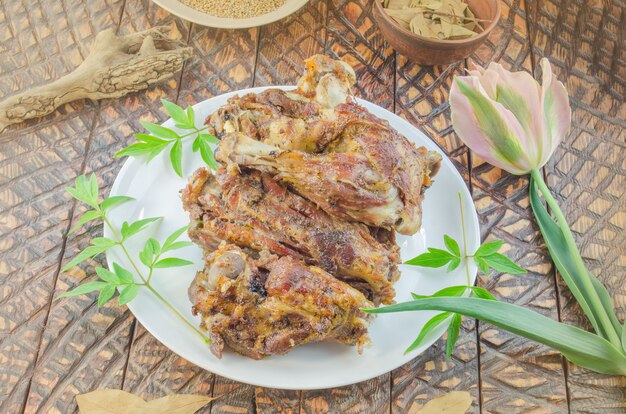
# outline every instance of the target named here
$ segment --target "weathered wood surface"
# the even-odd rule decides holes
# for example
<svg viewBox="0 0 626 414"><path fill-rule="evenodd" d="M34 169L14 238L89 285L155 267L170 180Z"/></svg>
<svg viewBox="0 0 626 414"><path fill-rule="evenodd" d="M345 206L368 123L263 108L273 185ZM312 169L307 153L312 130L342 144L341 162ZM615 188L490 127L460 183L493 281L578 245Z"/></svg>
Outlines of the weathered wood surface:
<svg viewBox="0 0 626 414"><path fill-rule="evenodd" d="M290 18L262 28L233 31L196 27L169 14L147 0L33 2L4 0L0 12L3 58L0 62L0 99L67 74L85 58L96 32L113 27L123 34L163 24L195 50L180 75L147 91L100 103L78 102L66 105L48 117L19 124L0 136L0 230L0 413L76 413L75 395L101 387L124 388L148 399L174 392L223 395L200 413L412 413L431 398L452 389L471 391L474 401L472 412L508 413L523 412L626 412L626 379L593 374L565 362L556 352L489 326L466 319L452 360L444 360L441 340L418 358L386 375L352 386L320 391L282 391L239 384L204 371L169 351L141 327L127 310L112 303L99 312L91 296L51 302L53 297L92 274L92 265L103 262L102 256L66 274L58 273L61 266L99 232L96 227L68 236L67 232L82 210L63 191L78 174L96 172L103 187L108 190L123 161L111 158L114 153L132 141L132 134L140 129L139 120L163 121L162 96L188 105L224 92L257 85L292 84L305 57L322 51L354 64L359 80L357 94L397 113L428 133L449 156L466 179L479 212L483 238L504 238L509 254L531 271L520 278L490 274L478 280L502 299L530 307L556 319L584 325L584 318L557 277L528 207L527 179L510 176L473 156L459 141L451 127L447 98L452 77L469 65L498 61L506 67L533 71L541 56L548 57L569 89L574 113L572 131L545 171L574 229L589 268L611 288L621 317L626 313L626 163L625 53L626 8L623 1L547 0L504 0L502 21L487 43L465 62L439 67L421 67L396 54L382 39L371 16L371 0L314 0Z"/></svg>

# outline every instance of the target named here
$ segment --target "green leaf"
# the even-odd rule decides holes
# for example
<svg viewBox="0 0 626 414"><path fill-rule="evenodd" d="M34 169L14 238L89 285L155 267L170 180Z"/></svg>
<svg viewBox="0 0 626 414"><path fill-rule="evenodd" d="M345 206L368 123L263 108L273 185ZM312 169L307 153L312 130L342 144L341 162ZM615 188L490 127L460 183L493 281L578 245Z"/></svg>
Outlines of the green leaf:
<svg viewBox="0 0 626 414"><path fill-rule="evenodd" d="M210 134L204 133L202 133L198 135L199 136L197 137L208 144L215 144L219 143L219 139L215 136Z"/></svg>
<svg viewBox="0 0 626 414"><path fill-rule="evenodd" d="M85 224L93 220L101 217L100 213L94 210L88 210L77 222L75 226L71 229L68 235L73 233L79 228Z"/></svg>
<svg viewBox="0 0 626 414"><path fill-rule="evenodd" d="M503 240L497 240L483 243L476 251L473 256L487 256L495 253L499 251L503 244Z"/></svg>
<svg viewBox="0 0 626 414"><path fill-rule="evenodd" d="M483 288L475 286L472 286L471 289L475 296L479 298L491 300L497 300L490 292Z"/></svg>
<svg viewBox="0 0 626 414"><path fill-rule="evenodd" d="M186 110L187 114L187 118L190 126L195 127L195 112L192 106L190 106L192 105L188 106Z"/></svg>
<svg viewBox="0 0 626 414"><path fill-rule="evenodd" d="M429 296L425 296L412 293L413 299L419 299L429 297L435 297L458 296L463 296L466 292L468 288L467 286L460 285L458 286L450 286L442 289Z"/></svg>
<svg viewBox="0 0 626 414"><path fill-rule="evenodd" d="M98 204L99 192L99 188L97 180L95 173L90 174L89 183L89 191L91 199L96 205Z"/></svg>
<svg viewBox="0 0 626 414"><path fill-rule="evenodd" d="M481 258L491 267L500 272L505 272L511 274L520 274L527 273L527 271L521 267L516 264L506 256L499 253L495 253L488 256L482 256Z"/></svg>
<svg viewBox="0 0 626 414"><path fill-rule="evenodd" d="M135 200L134 198L126 196L111 196L101 202L101 208L103 211L107 211L109 209L122 204Z"/></svg>
<svg viewBox="0 0 626 414"><path fill-rule="evenodd" d="M144 142L153 146L163 146L167 145L172 141L175 139L164 139L156 137L152 135L146 134L138 133L133 136L139 141L140 141Z"/></svg>
<svg viewBox="0 0 626 414"><path fill-rule="evenodd" d="M574 296L592 325L595 332L608 339L607 329L614 329L616 321L609 294L601 283L585 269L581 269L576 265L577 260L576 256L580 256L579 251L571 251L560 228L550 216L541 201L534 178L531 175L531 182L529 190L531 206L549 252L561 276ZM609 317L612 322L612 326L600 326L599 309L595 309L591 306L593 302L590 297L590 292L587 292L583 278L591 278L593 284L601 299L602 306L609 315L614 314Z"/></svg>
<svg viewBox="0 0 626 414"><path fill-rule="evenodd" d="M560 323L531 310L515 305L502 302L477 298L457 297L459 298L448 297L444 298L425 298L374 309L361 309L367 313L387 313L422 310L435 310L459 313L469 317L476 318L513 333L549 346L559 351L568 359L579 366L601 373L617 375L626 375L626 355L604 338L570 325Z"/></svg>
<svg viewBox="0 0 626 414"><path fill-rule="evenodd" d="M151 133L158 137L165 138L171 138L178 139L179 137L178 133L169 128L149 122L145 121L140 121L141 125L147 130Z"/></svg>
<svg viewBox="0 0 626 414"><path fill-rule="evenodd" d="M201 134L197 139L197 147L203 160L211 169L216 170L218 166L214 158L214 154L212 148L211 148L207 139L203 139ZM207 138L211 135L206 135ZM194 144L196 143L194 140Z"/></svg>
<svg viewBox="0 0 626 414"><path fill-rule="evenodd" d="M197 152L200 148L201 142L201 140L199 136L195 138L192 143L192 150L193 152Z"/></svg>
<svg viewBox="0 0 626 414"><path fill-rule="evenodd" d="M132 273L126 269L114 262L113 266L115 273L119 278L123 285L124 284L131 284L135 283L134 280Z"/></svg>
<svg viewBox="0 0 626 414"><path fill-rule="evenodd" d="M94 291L99 290L108 285L107 283L99 281L92 281L79 285L75 288L69 291L64 292L57 297L57 299L64 297L70 297L77 296L89 293Z"/></svg>
<svg viewBox="0 0 626 414"><path fill-rule="evenodd" d="M461 259L459 258L453 258L455 259L451 259L451 260L448 267L446 271L449 272L453 271L455 269L460 265L461 261Z"/></svg>
<svg viewBox="0 0 626 414"><path fill-rule="evenodd" d="M452 318L447 331L448 337L447 335L446 350L446 358L449 359L451 358L452 352L459 335L462 318L461 314L455 313Z"/></svg>
<svg viewBox="0 0 626 414"><path fill-rule="evenodd" d="M112 298L116 290L114 286L110 285L109 285L107 286L106 286L100 291L97 304L99 309L100 308L108 301Z"/></svg>
<svg viewBox="0 0 626 414"><path fill-rule="evenodd" d="M153 217L151 218L147 218L136 221L131 224L125 222L122 224L121 231L122 238L125 240L130 237L142 230L149 224L162 218L160 217Z"/></svg>
<svg viewBox="0 0 626 414"><path fill-rule="evenodd" d="M170 150L170 158L173 168L177 175L181 177L183 176L182 171L182 140L177 140Z"/></svg>
<svg viewBox="0 0 626 414"><path fill-rule="evenodd" d="M489 273L489 268L488 264L484 261L482 257L478 256L474 256L474 260L478 268L486 275L490 274Z"/></svg>
<svg viewBox="0 0 626 414"><path fill-rule="evenodd" d="M142 142L138 142L131 145L117 152L114 156L116 158L127 156L131 156L135 157L147 154L152 154L158 147L161 150L167 146L167 144L161 145L155 145L151 143Z"/></svg>
<svg viewBox="0 0 626 414"><path fill-rule="evenodd" d="M405 262L405 264L424 267L434 267L432 268L440 267L445 265L452 260L455 256L444 250L432 248L428 248L429 251L418 256Z"/></svg>
<svg viewBox="0 0 626 414"><path fill-rule="evenodd" d="M176 230L168 236L163 244L163 248L162 251L165 252L171 249L170 246L183 234L188 230L189 226L190 225L184 225L186 226L180 228Z"/></svg>
<svg viewBox="0 0 626 414"><path fill-rule="evenodd" d="M180 249L186 247L192 246L195 245L191 242L183 241L178 241L180 242L175 242L168 246L167 251L170 251ZM165 252L165 250L162 251Z"/></svg>
<svg viewBox="0 0 626 414"><path fill-rule="evenodd" d="M457 257L460 257L461 255L459 246L456 240L447 235L444 235L444 242L446 247L451 253Z"/></svg>
<svg viewBox="0 0 626 414"><path fill-rule="evenodd" d="M86 176L83 175L79 176L75 179L75 187L67 187L66 191L76 199L88 205L97 210L99 208L98 201L98 194L97 181L94 174L92 174L88 183ZM94 181L96 187L94 193L93 189L93 185Z"/></svg>
<svg viewBox="0 0 626 414"><path fill-rule="evenodd" d="M139 287L135 284L130 284L132 285L128 285L122 289L120 293L118 298L118 302L120 305L124 305L133 300L137 295L139 291Z"/></svg>
<svg viewBox="0 0 626 414"><path fill-rule="evenodd" d="M107 269L100 267L96 267L95 269L97 274L101 279L110 284L118 285L122 283L119 276L113 272Z"/></svg>
<svg viewBox="0 0 626 414"><path fill-rule="evenodd" d="M165 99L161 99L161 103L162 103L168 115L176 122L183 125L189 125L187 114L184 109L176 104Z"/></svg>
<svg viewBox="0 0 626 414"><path fill-rule="evenodd" d="M160 254L160 246L157 240L153 238L149 238L146 242L143 250L139 253L139 257L142 263L148 267L152 267L152 263L154 259L154 256Z"/></svg>
<svg viewBox="0 0 626 414"><path fill-rule="evenodd" d="M445 312L437 315L433 317L425 323L420 332L414 342L406 349L404 353L406 354L412 351L418 347L423 341L425 337L437 327L439 326L450 316L450 312Z"/></svg>
<svg viewBox="0 0 626 414"><path fill-rule="evenodd" d="M91 240L91 244L95 246L102 247L106 249L108 249L118 244L115 240L109 238L103 237L96 237Z"/></svg>
<svg viewBox="0 0 626 414"><path fill-rule="evenodd" d="M161 268L180 267L189 265L193 264L193 262L186 260L178 258L166 258L161 260L154 264L154 268Z"/></svg>
<svg viewBox="0 0 626 414"><path fill-rule="evenodd" d="M103 252L107 249L106 247L96 246L89 246L72 259L72 260L61 269L62 272L65 272L70 269L86 260L95 256Z"/></svg>

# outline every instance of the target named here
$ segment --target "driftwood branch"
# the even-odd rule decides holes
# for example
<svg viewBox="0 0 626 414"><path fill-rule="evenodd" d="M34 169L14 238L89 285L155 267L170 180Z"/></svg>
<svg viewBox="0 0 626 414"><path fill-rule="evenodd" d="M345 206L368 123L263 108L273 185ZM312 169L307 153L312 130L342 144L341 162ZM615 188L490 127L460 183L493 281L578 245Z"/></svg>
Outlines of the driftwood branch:
<svg viewBox="0 0 626 414"><path fill-rule="evenodd" d="M9 125L36 117L44 116L54 111L57 107L74 100L87 98L93 100L118 97L144 89L155 83L168 78L181 69L183 62L191 56L192 50L179 41L168 39L166 27L156 27L146 31L124 36L117 36L112 29L98 33L91 51L85 60L71 73L49 84L31 89L0 102L0 133Z"/></svg>

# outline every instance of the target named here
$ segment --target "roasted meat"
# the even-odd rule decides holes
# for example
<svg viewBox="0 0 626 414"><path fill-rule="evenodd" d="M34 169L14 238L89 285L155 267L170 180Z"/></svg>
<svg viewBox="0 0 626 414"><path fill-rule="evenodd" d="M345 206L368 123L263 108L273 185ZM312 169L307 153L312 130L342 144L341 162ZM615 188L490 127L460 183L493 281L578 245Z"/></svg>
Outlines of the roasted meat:
<svg viewBox="0 0 626 414"><path fill-rule="evenodd" d="M343 71L343 65L337 64L336 73L328 72L333 66L328 62L325 66L315 56L307 65L326 68L321 79L335 79L305 90L316 92L308 95L300 88L293 91L271 90L230 99L227 105L209 117L207 121L212 131L222 139L218 155L220 161L256 169L274 175L304 197L309 199L330 214L340 218L395 230L403 234L413 235L421 226L421 208L424 192L439 169L441 157L437 152L416 146L389 126L387 122L376 117L354 102L345 92L350 79ZM310 74L308 67L298 85L307 85L319 78Z"/></svg>
<svg viewBox="0 0 626 414"><path fill-rule="evenodd" d="M225 344L240 354L256 359L276 354L284 354L297 345L324 340L333 340L350 345L356 345L360 352L367 341L367 316L358 309L372 307L371 303L357 290L338 280L320 268L306 265L298 260L287 256L282 258L263 252L254 258L236 246L223 244L218 249L207 256L205 268L198 273L189 290L190 301L194 304L193 313L202 315L202 325L209 333L211 341L211 351L220 358Z"/></svg>
<svg viewBox="0 0 626 414"><path fill-rule="evenodd" d="M289 256L320 267L363 291L375 303L391 303L394 296L393 283L398 277L399 250L393 238L392 232L338 219L329 215L308 200L294 193L278 183L271 176L255 171L246 171L241 174L229 174L222 166L214 176L208 169L199 169L190 179L187 188L183 190L183 206L190 214L192 225L189 231L191 239L210 251L215 249L222 240L257 251L266 250L280 256Z"/></svg>

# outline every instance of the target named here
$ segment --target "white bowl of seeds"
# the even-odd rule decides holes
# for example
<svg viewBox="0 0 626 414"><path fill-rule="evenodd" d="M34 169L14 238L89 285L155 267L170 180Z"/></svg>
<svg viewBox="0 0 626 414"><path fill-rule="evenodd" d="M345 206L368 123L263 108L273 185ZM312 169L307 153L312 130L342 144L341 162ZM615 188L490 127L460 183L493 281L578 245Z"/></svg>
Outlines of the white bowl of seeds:
<svg viewBox="0 0 626 414"><path fill-rule="evenodd" d="M306 4L308 0L152 0L157 4L171 13L185 20L204 26L219 28L237 29L255 27L271 23L281 19L295 12Z"/></svg>

